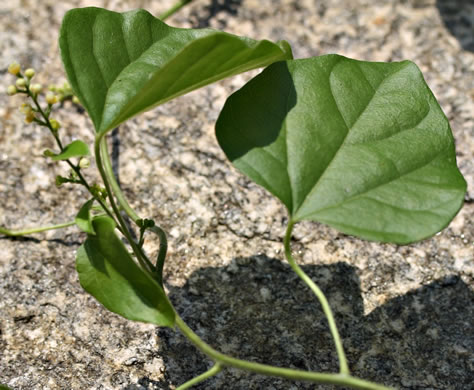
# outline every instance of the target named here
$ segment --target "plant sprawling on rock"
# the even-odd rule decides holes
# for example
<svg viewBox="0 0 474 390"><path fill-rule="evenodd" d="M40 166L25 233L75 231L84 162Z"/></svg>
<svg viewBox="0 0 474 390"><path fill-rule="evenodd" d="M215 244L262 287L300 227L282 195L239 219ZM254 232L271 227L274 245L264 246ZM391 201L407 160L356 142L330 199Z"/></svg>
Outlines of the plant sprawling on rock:
<svg viewBox="0 0 474 390"><path fill-rule="evenodd" d="M294 60L288 43L253 40L209 29L184 29L171 27L143 10L121 13L91 7L69 11L64 18L60 35L61 56L71 87L53 89L44 97L46 108L41 106L42 86L30 83L35 73L31 68L22 73L19 64L12 64L8 70L17 77L16 85L8 87L8 94L24 93L33 101L22 106L26 122L35 122L49 129L57 143L58 151L45 151L45 156L55 161L65 161L71 168L70 177L56 177L56 184L73 183L84 185L91 195L79 211L74 222L88 236L78 251L76 266L81 286L109 310L129 319L177 328L216 363L210 370L178 387L185 389L214 375L228 366L263 374L363 389L387 389L383 386L351 376L339 334L331 310L323 293L293 259L290 248L292 228L298 221L309 220L325 223L341 231L364 239L405 244L429 237L445 227L462 207L466 184L456 165L453 136L446 118L416 65L409 61L386 63L358 61L335 55ZM195 89L233 75L261 67L265 70L228 98L216 123L216 137L227 158L239 170L278 198L289 211L288 227L283 241L287 260L293 269L317 296L327 317L339 359L340 373L316 373L270 366L236 359L220 353L202 341L181 319L163 289L162 273L167 249L166 234L154 221L142 218L129 206L114 177L105 136L118 125L140 113ZM60 141L59 123L50 117L54 104L69 97L85 107L95 127L94 155L104 185L88 184L81 171L89 166L89 147L79 139L65 146ZM150 261L143 248L144 232L154 232L161 242L157 262ZM18 232L1 229L2 234L18 235L71 225L67 224ZM139 230L139 240L135 238L120 211L125 211ZM124 237L133 253L123 243L118 233Z"/></svg>

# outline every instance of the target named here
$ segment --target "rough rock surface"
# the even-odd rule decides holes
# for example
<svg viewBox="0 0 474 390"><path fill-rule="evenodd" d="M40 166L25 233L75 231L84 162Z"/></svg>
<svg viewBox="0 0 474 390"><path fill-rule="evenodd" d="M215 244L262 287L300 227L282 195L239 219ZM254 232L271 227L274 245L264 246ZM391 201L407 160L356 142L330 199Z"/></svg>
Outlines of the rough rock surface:
<svg viewBox="0 0 474 390"><path fill-rule="evenodd" d="M468 0L197 0L170 19L170 24L183 27L208 26L255 38L286 39L292 44L296 58L336 52L357 59L384 61L408 59L415 60L451 122L457 146L458 163L469 185L465 206L447 229L430 239L407 247L364 242L319 224L303 223L295 228L293 247L301 265L327 294L342 334L352 371L359 376L402 389L468 389L474 382L474 278L474 160L474 48L473 44L474 4ZM165 270L167 291L181 316L205 340L226 353L251 360L311 370L337 371L337 362L325 320L317 302L284 262L281 251L286 215L280 204L229 166L213 137L213 124L227 96L251 76L247 73L180 98L121 126L117 146L121 185L140 215L154 217L169 233L170 251ZM209 368L211 363L176 331L127 321L108 312L80 288L74 266L74 253L85 236L73 228L16 239L0 237L0 381L15 389L171 389ZM0 225L16 228L71 220L85 198L81 189L54 186L54 175L66 171L63 166L48 163L40 154L53 143L41 128L24 124L17 110L22 98L0 95ZM94 5L120 11L141 7L157 15L171 5L172 1L3 0L0 5L0 74L2 86L13 82L6 69L12 59L37 69L42 84L65 79L57 48L57 34L63 15L69 8ZM200 389L289 389L332 388L247 374L229 369L195 388ZM84 114L67 105L57 116L64 123L63 137L92 140L92 125ZM145 244L152 253L157 249L156 241Z"/></svg>

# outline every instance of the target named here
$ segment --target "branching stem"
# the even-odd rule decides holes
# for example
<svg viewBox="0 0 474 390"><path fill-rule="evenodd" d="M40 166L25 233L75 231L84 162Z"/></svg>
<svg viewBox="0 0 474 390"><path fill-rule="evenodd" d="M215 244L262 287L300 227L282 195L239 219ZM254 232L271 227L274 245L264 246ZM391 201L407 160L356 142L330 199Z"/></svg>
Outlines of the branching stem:
<svg viewBox="0 0 474 390"><path fill-rule="evenodd" d="M106 142L101 142L101 154L104 167L104 171L113 194L117 200L120 206L125 212L136 224L140 217L129 204L122 191L116 179L112 166ZM160 244L154 273L157 280L162 285L162 273L167 251L167 241L166 234L163 229L156 225L148 229L158 236Z"/></svg>
<svg viewBox="0 0 474 390"><path fill-rule="evenodd" d="M331 384L349 387L354 389L377 390L389 390L390 388L354 377L348 374L338 373L318 373L272 366L243 360L231 357L221 353L214 349L206 343L191 329L187 325L176 313L176 325L191 342L200 350L207 355L222 367L231 367L251 372L269 376L280 377L294 380L307 381L324 384Z"/></svg>
<svg viewBox="0 0 474 390"><path fill-rule="evenodd" d="M176 390L183 390L188 389L197 384L211 377L216 375L222 370L222 366L218 363L214 364L209 370L198 376L188 381L176 388Z"/></svg>
<svg viewBox="0 0 474 390"><path fill-rule="evenodd" d="M106 142L105 133L99 133L96 137L94 148L96 163L108 194L110 203L122 232L125 237L131 246L134 254L144 270L151 274L154 272L154 267L135 242L132 237L116 203L114 198L114 194L106 172L101 154L101 150L105 148L101 144Z"/></svg>

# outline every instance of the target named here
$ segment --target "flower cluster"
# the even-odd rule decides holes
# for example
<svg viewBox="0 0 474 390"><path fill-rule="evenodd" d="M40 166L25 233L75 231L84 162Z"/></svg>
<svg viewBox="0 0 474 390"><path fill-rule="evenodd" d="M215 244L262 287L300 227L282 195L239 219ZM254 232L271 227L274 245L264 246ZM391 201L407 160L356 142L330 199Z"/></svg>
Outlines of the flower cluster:
<svg viewBox="0 0 474 390"><path fill-rule="evenodd" d="M27 123L35 122L41 126L48 128L53 135L60 150L60 153L55 153L49 149L44 151L43 155L57 160L67 149L71 144L67 146L63 146L58 132L61 127L60 122L56 119L51 117L51 113L55 105L57 105L68 99L78 104L80 103L75 96L69 84L65 82L61 85L50 85L45 92L41 84L31 82L36 74L35 70L30 68L22 72L21 65L14 61L8 68L8 72L16 77L15 85L8 85L6 93L10 95L23 94L27 96L28 101L21 104L19 110L24 116L24 121ZM80 175L80 170L89 167L91 161L83 155L84 147L81 151L71 157L77 157L78 161L74 164L70 159L66 159L71 168L69 177L56 176L56 185L59 186L65 183L75 183L84 184L86 180ZM99 188L95 189L97 197L104 197L103 191ZM85 146L87 153L88 154L87 146ZM59 158L60 161L66 158Z"/></svg>
<svg viewBox="0 0 474 390"><path fill-rule="evenodd" d="M21 66L16 62L12 62L8 68L8 72L17 78L15 84L9 85L6 91L8 95L12 96L20 93L25 94L32 99L33 104L23 103L19 109L21 113L25 115L25 123L36 122L40 124L45 125L55 132L62 126L56 119L48 118L55 104L64 102L66 100L72 100L72 102L79 105L80 103L78 99L73 93L71 86L66 81L62 85L50 84L44 96L42 93L44 89L42 85L38 83L33 83L32 80L36 74L35 69L29 68L22 72ZM40 97L43 99L47 107L42 109L39 103Z"/></svg>

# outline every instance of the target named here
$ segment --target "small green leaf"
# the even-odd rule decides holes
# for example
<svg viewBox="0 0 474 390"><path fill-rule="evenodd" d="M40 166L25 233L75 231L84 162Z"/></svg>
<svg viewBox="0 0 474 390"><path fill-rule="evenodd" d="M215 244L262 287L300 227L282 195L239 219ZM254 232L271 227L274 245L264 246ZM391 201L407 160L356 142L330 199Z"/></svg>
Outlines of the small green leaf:
<svg viewBox="0 0 474 390"><path fill-rule="evenodd" d="M292 58L288 43L282 42L275 44L265 40L256 41L209 29L184 29L170 27L144 10L135 10L123 14L91 7L71 10L64 16L59 39L62 58L71 86L91 117L97 132L106 132L132 116L200 87L232 75L263 66L279 60Z"/></svg>
<svg viewBox="0 0 474 390"><path fill-rule="evenodd" d="M161 326L173 327L175 319L175 313L162 287L135 263L122 242L114 232L115 224L111 218L104 216L94 218L92 223L96 234L95 236L90 235L84 244L78 250L76 261L76 268L78 272L81 286L109 310L131 320L151 323Z"/></svg>
<svg viewBox="0 0 474 390"><path fill-rule="evenodd" d="M228 157L237 168L280 199L288 209L293 221L310 220L326 223L346 233L369 239L403 244L429 237L444 228L462 206L466 184L456 165L453 137L447 120L416 65L408 61L396 63L376 63L356 61L337 55L329 55L321 57L283 62L272 65L228 99L216 123L216 134L220 145Z"/></svg>
<svg viewBox="0 0 474 390"><path fill-rule="evenodd" d="M65 147L63 152L59 154L52 157L52 161L66 160L70 158L75 157L86 156L90 154L88 146L83 142L79 140L75 140L69 144Z"/></svg>
<svg viewBox="0 0 474 390"><path fill-rule="evenodd" d="M94 201L94 199L91 199L82 206L75 219L76 225L83 231L92 235L96 235L92 224L91 211Z"/></svg>
<svg viewBox="0 0 474 390"><path fill-rule="evenodd" d="M8 386L4 385L1 385L0 383L0 390L11 390Z"/></svg>

